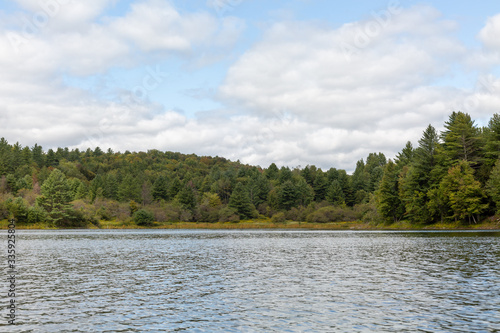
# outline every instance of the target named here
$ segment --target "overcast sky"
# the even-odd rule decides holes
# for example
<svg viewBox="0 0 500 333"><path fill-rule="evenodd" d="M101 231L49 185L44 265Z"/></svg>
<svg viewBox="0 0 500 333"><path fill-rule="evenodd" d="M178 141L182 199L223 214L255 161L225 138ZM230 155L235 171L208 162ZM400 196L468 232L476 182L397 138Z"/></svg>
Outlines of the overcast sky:
<svg viewBox="0 0 500 333"><path fill-rule="evenodd" d="M29 146L39 143L44 149L62 147L140 151L155 149L224 157L267 168L271 162L292 167L314 165L326 169L334 167L352 171L357 161L372 152L381 152L391 159L411 140L415 146L426 126L431 123L439 130L452 111L466 111L481 125L486 125L492 114L500 112L500 1L427 1L235 0L155 0L133 1L103 0L17 0L0 2L0 137Z"/></svg>

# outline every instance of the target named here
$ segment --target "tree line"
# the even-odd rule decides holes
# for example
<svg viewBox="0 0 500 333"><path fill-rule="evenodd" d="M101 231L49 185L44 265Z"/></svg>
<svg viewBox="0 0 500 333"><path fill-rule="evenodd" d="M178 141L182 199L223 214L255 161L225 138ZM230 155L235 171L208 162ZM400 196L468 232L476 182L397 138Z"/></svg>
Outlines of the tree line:
<svg viewBox="0 0 500 333"><path fill-rule="evenodd" d="M162 222L190 221L219 222L238 221L242 219L269 218L277 223L289 220L315 222L328 222L360 220L373 223L397 222L403 219L420 224L441 221L460 221L472 223L493 214L500 205L500 132L500 116L494 114L487 127L479 128L467 113L453 112L440 135L431 124L426 128L415 149L409 141L394 160L389 160L381 153L372 153L357 162L354 172L349 175L345 170L332 168L325 171L312 165L301 168L277 167L274 162L266 168L230 161L224 158L155 150L144 152L116 152L99 148L85 150L63 148L43 150L37 143L32 147L10 144L4 138L0 139L0 219L14 217L21 223L46 222L55 227L84 227L90 224L99 225L99 220L114 220L151 226L153 221Z"/></svg>
<svg viewBox="0 0 500 333"><path fill-rule="evenodd" d="M476 223L485 216L493 215L500 207L500 116L494 113L486 127L478 127L467 113L453 112L445 123L444 130L438 134L434 127L430 125L426 128L415 149L409 141L394 161L389 161L384 168L384 174L375 195L378 210L384 219L395 222L404 219L414 223L431 223L439 221L457 221L469 223Z"/></svg>

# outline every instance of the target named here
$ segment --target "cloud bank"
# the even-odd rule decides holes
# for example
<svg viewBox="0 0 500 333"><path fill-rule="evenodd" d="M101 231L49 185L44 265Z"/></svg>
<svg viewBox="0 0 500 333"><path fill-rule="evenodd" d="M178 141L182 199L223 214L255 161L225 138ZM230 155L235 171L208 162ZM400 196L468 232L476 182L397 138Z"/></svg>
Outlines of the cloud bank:
<svg viewBox="0 0 500 333"><path fill-rule="evenodd" d="M156 149L219 156L266 167L272 162L292 167L312 164L325 168L333 167L353 170L356 161L373 152L382 152L391 159L409 139L415 143L428 123L440 127L453 110L462 110L483 121L500 109L500 81L493 71L500 63L500 15L489 17L477 35L480 47L476 49L464 45L456 36L458 23L448 20L431 6L391 7L372 13L362 20L337 27L310 21L275 21L265 27L260 38L244 50L228 66L216 92L207 96L220 105L218 109L201 110L192 116L140 95L158 88L164 78L159 63L178 62L189 71L217 66L217 60L204 62L208 55L217 55L232 49L240 39L245 28L244 18L221 16L207 9L196 12L181 11L169 2L154 0L133 3L123 15L113 16L106 11L116 5L116 1L49 1L52 7L41 7L38 1L18 0L20 10L1 16L7 18L0 27L0 111L1 137L27 145L40 144L47 148L65 146L83 148L98 146L122 151ZM140 71L138 85L115 92L117 98L104 98L93 89L68 83L74 80L97 78L127 72ZM463 75L474 80L469 84L453 84Z"/></svg>

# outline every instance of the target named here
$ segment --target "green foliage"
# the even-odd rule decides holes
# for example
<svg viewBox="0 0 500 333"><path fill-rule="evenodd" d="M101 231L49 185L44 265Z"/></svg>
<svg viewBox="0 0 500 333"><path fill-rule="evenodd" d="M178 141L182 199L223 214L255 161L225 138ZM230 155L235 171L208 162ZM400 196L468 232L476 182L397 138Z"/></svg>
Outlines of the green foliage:
<svg viewBox="0 0 500 333"><path fill-rule="evenodd" d="M154 223L155 218L152 212L149 211L144 209L139 209L134 213L133 218L134 221L137 225L142 226L152 226Z"/></svg>
<svg viewBox="0 0 500 333"><path fill-rule="evenodd" d="M152 196L155 201L162 200L168 200L169 196L168 189L168 184L166 176L160 175L155 181L153 185L152 192Z"/></svg>
<svg viewBox="0 0 500 333"><path fill-rule="evenodd" d="M296 187L292 182L291 180L287 180L279 187L278 192L279 208L286 210L288 210L292 207L295 206L299 196L299 194Z"/></svg>
<svg viewBox="0 0 500 333"><path fill-rule="evenodd" d="M463 221L467 220L470 224L471 220L477 222L476 218L487 208L487 204L483 202L485 195L480 183L473 178L473 171L468 162L464 160L459 162L459 164L451 168L441 182L439 188L445 199L447 199L452 210L453 214L452 219Z"/></svg>
<svg viewBox="0 0 500 333"><path fill-rule="evenodd" d="M286 221L286 217L284 212L277 212L279 213L274 214L271 219L271 222L276 223L282 223Z"/></svg>
<svg viewBox="0 0 500 333"><path fill-rule="evenodd" d="M350 209L339 207L331 206L327 206L319 209L313 212L306 217L307 222L321 223L336 222L354 221L358 219L355 213Z"/></svg>
<svg viewBox="0 0 500 333"><path fill-rule="evenodd" d="M219 221L222 222L237 222L241 219L237 210L231 207L226 206L219 211Z"/></svg>
<svg viewBox="0 0 500 333"><path fill-rule="evenodd" d="M396 165L391 161L389 161L384 170L384 175L379 186L377 193L378 200L377 205L378 210L381 216L393 222L397 222L402 218L405 211L399 195L398 180L398 175Z"/></svg>
<svg viewBox="0 0 500 333"><path fill-rule="evenodd" d="M479 160L478 154L480 150L479 145L479 135L480 133L470 115L462 112L453 112L445 124L445 130L441 135L443 142L444 153L447 157L449 162L453 165L463 160L472 164L476 164Z"/></svg>
<svg viewBox="0 0 500 333"><path fill-rule="evenodd" d="M195 190L192 185L193 184L186 184L178 193L176 197L178 201L183 207L183 208L188 210L193 211L196 207L197 202L196 201Z"/></svg>
<svg viewBox="0 0 500 333"><path fill-rule="evenodd" d="M237 183L235 188L230 198L228 207L235 209L239 215L240 219L248 219L252 218L256 216L256 210L250 199L250 198L246 189L242 183Z"/></svg>
<svg viewBox="0 0 500 333"><path fill-rule="evenodd" d="M41 188L41 196L37 198L37 203L47 211L47 219L55 225L63 225L70 220L69 212L70 208L69 202L72 200L72 195L70 186L64 174L59 169L54 169L50 174L46 181L43 184Z"/></svg>
<svg viewBox="0 0 500 333"><path fill-rule="evenodd" d="M486 185L486 190L488 194L492 199L497 209L497 213L500 213L500 160L498 160L495 166L492 171L489 179Z"/></svg>
<svg viewBox="0 0 500 333"><path fill-rule="evenodd" d="M438 133L431 124L424 130L416 148L410 142L398 153L394 162L388 162L382 153L372 153L357 162L352 175L341 169L330 168L325 172L313 165L294 169L284 166L279 169L273 162L267 169L245 165L219 157L206 157L154 150L122 153L98 148L84 150L61 148L44 152L41 146L25 147L18 143L10 144L0 137L0 218L14 214L27 223L35 221L49 221L52 225L65 227L90 225L95 218L128 221L134 213L142 207L153 213L156 221L235 221L264 215L268 217L284 215L286 220L313 220L318 221L337 220L340 209L346 219L352 215L369 223L394 222L403 218L418 225L447 220L474 222L493 212L495 208L500 211L500 169L497 165L500 157L500 116L494 113L487 127L479 129L468 114L454 111L450 116L442 133Z"/></svg>

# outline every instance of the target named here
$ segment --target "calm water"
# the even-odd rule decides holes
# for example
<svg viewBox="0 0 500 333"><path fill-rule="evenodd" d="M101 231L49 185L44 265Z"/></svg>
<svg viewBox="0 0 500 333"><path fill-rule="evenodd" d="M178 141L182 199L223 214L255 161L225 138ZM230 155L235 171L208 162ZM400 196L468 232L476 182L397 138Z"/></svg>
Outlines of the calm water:
<svg viewBox="0 0 500 333"><path fill-rule="evenodd" d="M7 284L2 278L2 319L0 332L147 332L170 331L206 332L500 332L500 232L350 232L304 231L23 231L18 231L17 317L19 325L6 326ZM6 239L4 235L1 248L6 252Z"/></svg>

